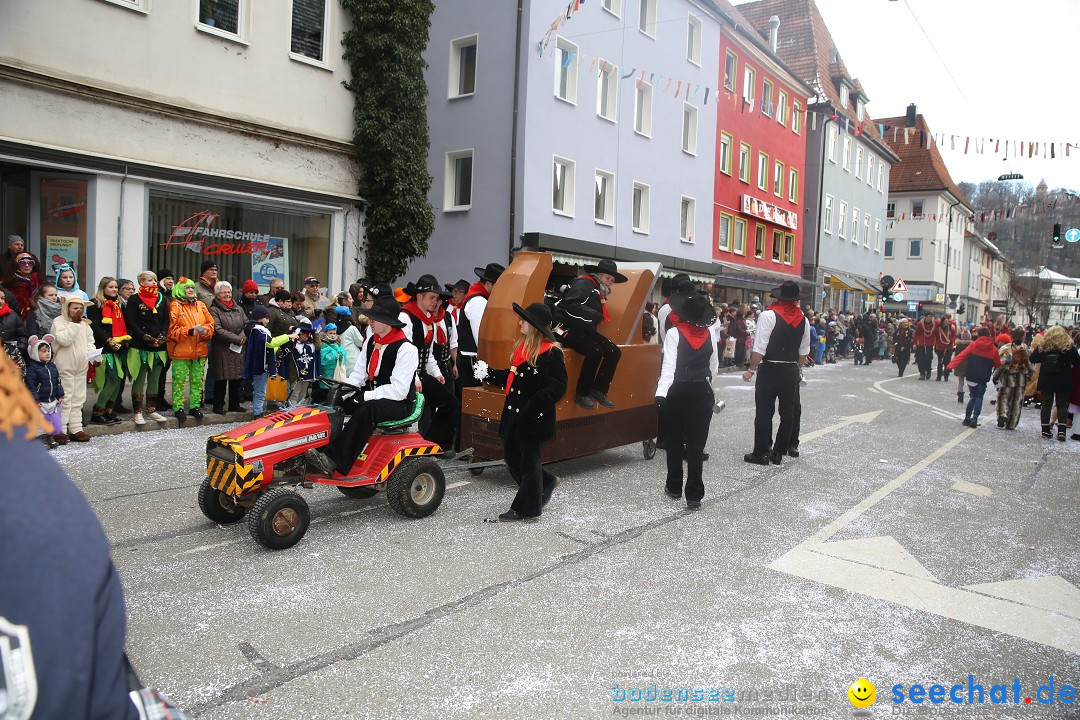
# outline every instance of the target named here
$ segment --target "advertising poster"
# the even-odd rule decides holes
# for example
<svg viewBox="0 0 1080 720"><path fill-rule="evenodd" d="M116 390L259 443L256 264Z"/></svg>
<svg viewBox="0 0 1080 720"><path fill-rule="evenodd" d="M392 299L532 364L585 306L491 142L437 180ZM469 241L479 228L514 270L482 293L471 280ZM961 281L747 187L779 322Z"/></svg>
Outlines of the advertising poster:
<svg viewBox="0 0 1080 720"><path fill-rule="evenodd" d="M288 285L287 279L288 269L288 239L281 237L271 237L266 240L266 248L260 248L252 253L252 277L259 286L260 292L268 291L270 282L276 277L281 279Z"/></svg>
<svg viewBox="0 0 1080 720"><path fill-rule="evenodd" d="M78 265L80 241L79 237L48 235L46 239L46 253L42 261L45 266L46 274L51 278L55 279L56 273L56 268L65 263L71 264L78 271Z"/></svg>

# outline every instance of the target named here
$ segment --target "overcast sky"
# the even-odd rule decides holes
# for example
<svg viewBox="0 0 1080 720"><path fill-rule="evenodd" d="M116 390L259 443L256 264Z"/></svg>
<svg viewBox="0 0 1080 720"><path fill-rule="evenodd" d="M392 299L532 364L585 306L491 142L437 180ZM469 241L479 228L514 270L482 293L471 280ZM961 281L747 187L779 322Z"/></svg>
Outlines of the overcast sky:
<svg viewBox="0 0 1080 720"><path fill-rule="evenodd" d="M914 101L934 132L986 138L1080 144L1080 83L1076 80L1080 46L1080 0L1029 0L1021 2L998 0L816 0L849 72L861 81L870 99L868 110L873 118L899 116ZM964 155L962 142L955 151L940 149L955 182L990 180L1005 172L1019 172L1034 186L1044 177L1050 188L1064 187L1080 193L1080 147L1073 147L1070 156L1052 160L1017 158L1004 162L1001 155Z"/></svg>

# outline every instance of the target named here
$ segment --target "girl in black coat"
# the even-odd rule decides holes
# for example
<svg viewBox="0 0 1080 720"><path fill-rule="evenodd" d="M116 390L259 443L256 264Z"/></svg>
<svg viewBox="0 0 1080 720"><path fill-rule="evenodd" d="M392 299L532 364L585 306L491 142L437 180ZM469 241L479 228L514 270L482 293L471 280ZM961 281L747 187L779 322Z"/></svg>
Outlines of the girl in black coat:
<svg viewBox="0 0 1080 720"><path fill-rule="evenodd" d="M507 393L501 416L500 435L504 442L504 459L519 488L510 510L498 516L503 521L538 518L560 480L541 467L542 445L554 437L556 425L555 409L567 387L567 375L562 352L550 330L552 315L550 309L542 303L533 303L525 310L515 303L512 308L523 319L519 322L522 335L516 343L509 370L490 370L483 382L503 386Z"/></svg>

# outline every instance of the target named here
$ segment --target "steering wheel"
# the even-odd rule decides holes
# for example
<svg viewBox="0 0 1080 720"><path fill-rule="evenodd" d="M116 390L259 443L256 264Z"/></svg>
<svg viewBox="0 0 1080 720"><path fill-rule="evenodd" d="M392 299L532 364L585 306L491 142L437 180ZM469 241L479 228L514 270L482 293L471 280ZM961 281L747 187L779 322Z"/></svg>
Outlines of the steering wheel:
<svg viewBox="0 0 1080 720"><path fill-rule="evenodd" d="M341 405L338 401L340 396L345 393L362 393L364 389L350 383L329 378L320 378L320 381L329 386L329 393L326 404L333 407Z"/></svg>

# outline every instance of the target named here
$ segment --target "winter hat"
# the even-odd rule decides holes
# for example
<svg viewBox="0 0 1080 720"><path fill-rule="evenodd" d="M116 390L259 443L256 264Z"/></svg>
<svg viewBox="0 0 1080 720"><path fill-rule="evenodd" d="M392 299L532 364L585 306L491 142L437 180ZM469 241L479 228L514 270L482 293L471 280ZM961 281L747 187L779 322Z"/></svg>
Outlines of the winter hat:
<svg viewBox="0 0 1080 720"><path fill-rule="evenodd" d="M257 283L253 279L248 279L243 282L241 289L241 293L245 293L253 291L257 292L259 288Z"/></svg>
<svg viewBox="0 0 1080 720"><path fill-rule="evenodd" d="M8 247L15 244L19 243L23 243L25 247L25 241L20 235L12 234L7 237Z"/></svg>
<svg viewBox="0 0 1080 720"><path fill-rule="evenodd" d="M342 305L338 305L334 307L333 312L338 316L346 316L351 314L351 311L349 307Z"/></svg>
<svg viewBox="0 0 1080 720"><path fill-rule="evenodd" d="M960 340L967 341L971 341L972 338L969 329L965 328L960 335Z"/></svg>
<svg viewBox="0 0 1080 720"><path fill-rule="evenodd" d="M256 321L269 317L269 310L265 306L261 305L256 305L251 312L251 318Z"/></svg>
<svg viewBox="0 0 1080 720"><path fill-rule="evenodd" d="M175 284L172 291L172 295L176 299L182 300L186 299L185 292L188 287L194 287L195 285L194 281L181 275L179 280Z"/></svg>
<svg viewBox="0 0 1080 720"><path fill-rule="evenodd" d="M996 337L994 341L996 345L1007 345L1012 343L1012 338L1010 333L1002 332Z"/></svg>
<svg viewBox="0 0 1080 720"><path fill-rule="evenodd" d="M165 268L159 269L156 273L159 282L160 282L167 278L173 278L175 281L175 273L170 269Z"/></svg>
<svg viewBox="0 0 1080 720"><path fill-rule="evenodd" d="M333 332L337 333L337 328L336 324L332 323L328 323L328 324L324 326L323 331L325 333Z"/></svg>
<svg viewBox="0 0 1080 720"><path fill-rule="evenodd" d="M65 271L69 271L72 273L74 280L74 285L70 292L81 292L77 272L71 264L67 263L63 263L56 268L55 275L58 282L60 273Z"/></svg>
<svg viewBox="0 0 1080 720"><path fill-rule="evenodd" d="M217 269L217 263L212 260L206 260L201 263L200 268L200 275L204 274L207 270L212 269Z"/></svg>

